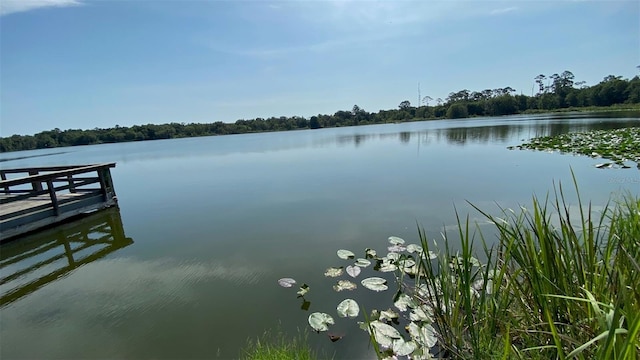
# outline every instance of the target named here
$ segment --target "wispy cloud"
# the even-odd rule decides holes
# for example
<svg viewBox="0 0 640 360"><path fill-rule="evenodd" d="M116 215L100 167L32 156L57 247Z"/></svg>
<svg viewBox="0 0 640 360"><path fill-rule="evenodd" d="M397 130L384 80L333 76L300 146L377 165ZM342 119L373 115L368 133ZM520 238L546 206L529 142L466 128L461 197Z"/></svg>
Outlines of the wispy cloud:
<svg viewBox="0 0 640 360"><path fill-rule="evenodd" d="M294 54L310 52L315 53L327 53L338 49L347 47L351 45L364 43L374 41L380 41L388 38L391 36L369 36L365 37L348 37L337 39L332 39L311 43L304 44L296 46L286 46L266 48L243 48L227 47L216 44L208 44L212 50L230 54L266 59L290 56Z"/></svg>
<svg viewBox="0 0 640 360"><path fill-rule="evenodd" d="M63 7L78 6L84 4L78 0L2 0L0 3L0 16L20 12L24 12L41 8L54 7Z"/></svg>
<svg viewBox="0 0 640 360"><path fill-rule="evenodd" d="M519 8L515 7L507 7L505 8L495 9L490 12L490 15L499 15L513 12L517 10Z"/></svg>

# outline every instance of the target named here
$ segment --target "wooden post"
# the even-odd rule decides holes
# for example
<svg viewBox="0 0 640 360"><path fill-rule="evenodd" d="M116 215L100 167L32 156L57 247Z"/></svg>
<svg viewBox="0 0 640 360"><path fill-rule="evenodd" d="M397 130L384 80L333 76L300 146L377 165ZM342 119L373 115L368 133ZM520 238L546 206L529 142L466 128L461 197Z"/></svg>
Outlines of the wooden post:
<svg viewBox="0 0 640 360"><path fill-rule="evenodd" d="M73 177L73 175L68 175L67 178L69 185L69 192L72 193L76 193L75 183Z"/></svg>
<svg viewBox="0 0 640 360"><path fill-rule="evenodd" d="M6 175L6 173L2 170L0 170L0 178L2 181L7 180ZM4 189L5 192L7 192L9 191L9 187L7 186L5 186Z"/></svg>
<svg viewBox="0 0 640 360"><path fill-rule="evenodd" d="M43 191L42 184L40 181L33 181L32 184L33 191ZM30 176L37 175L40 173L38 171L29 171L29 174Z"/></svg>
<svg viewBox="0 0 640 360"><path fill-rule="evenodd" d="M51 178L47 180L47 185L52 204L54 212L54 215L57 216L59 215L59 210L57 198L55 190L53 186L53 182Z"/></svg>
<svg viewBox="0 0 640 360"><path fill-rule="evenodd" d="M110 201L115 197L115 193L113 189L113 185L112 180L110 174L110 169L107 167L98 169L98 174L102 193L105 201Z"/></svg>

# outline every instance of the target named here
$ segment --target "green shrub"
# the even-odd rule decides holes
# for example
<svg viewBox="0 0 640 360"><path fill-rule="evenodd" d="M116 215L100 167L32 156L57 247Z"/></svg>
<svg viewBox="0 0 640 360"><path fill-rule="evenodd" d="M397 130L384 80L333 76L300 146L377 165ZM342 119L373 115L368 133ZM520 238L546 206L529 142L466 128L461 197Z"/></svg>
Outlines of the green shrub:
<svg viewBox="0 0 640 360"><path fill-rule="evenodd" d="M455 103L450 106L447 111L446 116L447 118L451 119L466 118L469 116L468 113L467 105L465 104Z"/></svg>

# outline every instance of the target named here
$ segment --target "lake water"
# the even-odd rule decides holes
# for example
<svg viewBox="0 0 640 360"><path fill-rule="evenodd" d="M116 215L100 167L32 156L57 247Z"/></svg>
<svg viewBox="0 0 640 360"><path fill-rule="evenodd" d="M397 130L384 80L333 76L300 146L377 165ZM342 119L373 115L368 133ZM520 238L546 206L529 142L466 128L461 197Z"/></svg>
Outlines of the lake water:
<svg viewBox="0 0 640 360"><path fill-rule="evenodd" d="M544 197L559 182L572 190L571 168L575 173L583 199L601 207L612 195L625 190L640 196L640 171L634 166L630 169L598 169L593 166L603 160L576 156L506 149L532 137L593 129L640 126L640 113L592 114L583 115L525 116L439 121L98 145L0 154L1 168L117 162L112 174L120 209L97 214L62 231L56 230L2 247L2 259L20 257L18 261L1 265L0 356L4 358L235 358L246 341L271 328L292 334L305 327L308 313L321 310L336 317L335 332L346 334L343 340L332 343L325 334L309 334L311 344L338 358L372 358L365 333L335 314L335 305L346 296L361 300L369 308L389 303L392 292L378 294L359 288L353 293L335 293L330 289L335 280L323 277L325 268L349 264L336 256L336 249L349 249L361 255L368 246L384 252L391 234L417 243L417 224L425 228L430 239L438 240L443 229L455 229L455 210L482 225L485 221L466 201L497 214L499 206L516 209L530 204L532 194ZM111 240L98 253L86 249L73 256L78 265L70 268L63 244L74 244L68 238L83 231L97 238L105 234ZM302 311L294 289L279 288L277 279L290 276L311 286L309 311ZM492 239L490 225L481 227ZM61 246L42 248L53 240ZM568 201L576 201L571 190Z"/></svg>

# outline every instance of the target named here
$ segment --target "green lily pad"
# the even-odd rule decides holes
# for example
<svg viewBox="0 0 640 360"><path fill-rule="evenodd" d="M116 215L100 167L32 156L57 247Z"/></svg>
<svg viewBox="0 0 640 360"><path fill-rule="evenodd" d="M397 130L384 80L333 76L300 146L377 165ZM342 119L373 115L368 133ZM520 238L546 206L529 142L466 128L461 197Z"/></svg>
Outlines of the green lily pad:
<svg viewBox="0 0 640 360"><path fill-rule="evenodd" d="M375 258L377 257L377 253L376 250L368 248L366 249L365 250L365 257L368 258Z"/></svg>
<svg viewBox="0 0 640 360"><path fill-rule="evenodd" d="M379 318L380 321L391 321L398 318L399 316L399 314L392 309L388 309L386 310L380 311Z"/></svg>
<svg viewBox="0 0 640 360"><path fill-rule="evenodd" d="M383 272L391 272L397 270L397 266L390 261L386 259L379 265L378 271Z"/></svg>
<svg viewBox="0 0 640 360"><path fill-rule="evenodd" d="M323 331L327 331L329 326L335 324L334 319L329 315L325 313L315 312L310 314L308 318L308 323L314 330L318 332Z"/></svg>
<svg viewBox="0 0 640 360"><path fill-rule="evenodd" d="M389 243L390 243L393 245L400 245L405 243L405 240L401 238L394 236L392 236L388 238Z"/></svg>
<svg viewBox="0 0 640 360"><path fill-rule="evenodd" d="M333 286L333 289L338 292L345 290L353 290L357 288L356 284L348 280L339 280L336 285Z"/></svg>
<svg viewBox="0 0 640 360"><path fill-rule="evenodd" d="M394 339L392 345L392 349L395 355L400 356L407 356L413 353L417 348L417 344L413 341L406 341L403 339Z"/></svg>
<svg viewBox="0 0 640 360"><path fill-rule="evenodd" d="M278 280L278 284L283 287L288 288L292 287L296 284L296 280L295 280L291 278L282 278Z"/></svg>
<svg viewBox="0 0 640 360"><path fill-rule="evenodd" d="M355 258L355 254L352 252L348 250L341 249L337 251L337 253L338 257L342 259L351 259Z"/></svg>
<svg viewBox="0 0 640 360"><path fill-rule="evenodd" d="M418 322L418 321L431 323L432 322L432 318L422 306L417 306L417 307L413 309L410 313L409 317L411 321Z"/></svg>
<svg viewBox="0 0 640 360"><path fill-rule="evenodd" d="M406 247L402 245L395 245L388 247L388 251L392 252L396 252L397 253L402 252L406 250Z"/></svg>
<svg viewBox="0 0 640 360"><path fill-rule="evenodd" d="M361 284L366 288L377 292L387 290L388 286L386 285L387 281L385 279L377 277L371 277L365 279L361 281Z"/></svg>
<svg viewBox="0 0 640 360"><path fill-rule="evenodd" d="M338 277L342 275L343 273L343 268L341 267L337 268L333 267L330 267L325 271L324 276L329 277Z"/></svg>
<svg viewBox="0 0 640 360"><path fill-rule="evenodd" d="M412 322L406 327L413 341L414 341L419 345L426 348L432 348L437 343L436 332L434 328L429 324L425 324L420 326Z"/></svg>
<svg viewBox="0 0 640 360"><path fill-rule="evenodd" d="M391 347L392 343L394 339L401 339L402 337L398 330L392 326L382 322L378 320L370 322L370 326L373 330L375 339L378 344L385 347Z"/></svg>
<svg viewBox="0 0 640 360"><path fill-rule="evenodd" d="M310 288L307 284L303 284L300 288L298 292L297 293L299 297L303 297L305 295L309 292Z"/></svg>
<svg viewBox="0 0 640 360"><path fill-rule="evenodd" d="M346 269L347 274L354 278L358 276L361 272L361 268L357 266L355 266L349 265L351 266L347 266Z"/></svg>
<svg viewBox="0 0 640 360"><path fill-rule="evenodd" d="M352 299L346 299L338 304L337 308L337 312L340 317L345 317L354 318L359 315L359 307L356 301Z"/></svg>
<svg viewBox="0 0 640 360"><path fill-rule="evenodd" d="M363 258L358 258L354 265L358 266L359 267L368 267L371 263L372 262L368 260Z"/></svg>
<svg viewBox="0 0 640 360"><path fill-rule="evenodd" d="M398 296L398 297L394 303L395 307L402 312L404 312L408 310L408 308L415 308L417 305L414 299L408 295L403 293Z"/></svg>

